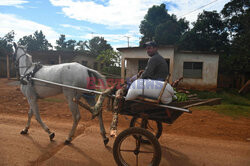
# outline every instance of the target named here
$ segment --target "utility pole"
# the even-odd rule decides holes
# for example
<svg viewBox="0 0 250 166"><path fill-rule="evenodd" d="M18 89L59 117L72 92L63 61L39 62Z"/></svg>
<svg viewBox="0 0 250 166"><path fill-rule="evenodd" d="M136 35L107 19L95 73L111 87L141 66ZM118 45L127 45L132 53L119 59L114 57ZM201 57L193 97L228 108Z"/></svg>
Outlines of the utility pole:
<svg viewBox="0 0 250 166"><path fill-rule="evenodd" d="M129 48L129 38L131 37L127 36L123 36L126 37L127 37L128 46Z"/></svg>

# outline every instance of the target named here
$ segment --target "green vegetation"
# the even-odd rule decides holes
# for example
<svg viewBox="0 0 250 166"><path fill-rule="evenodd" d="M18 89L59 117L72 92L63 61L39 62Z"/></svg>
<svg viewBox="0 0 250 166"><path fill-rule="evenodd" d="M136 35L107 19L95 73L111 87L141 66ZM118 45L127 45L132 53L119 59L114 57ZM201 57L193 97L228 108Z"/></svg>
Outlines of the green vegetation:
<svg viewBox="0 0 250 166"><path fill-rule="evenodd" d="M179 102L186 101L188 97L187 98L187 94L183 93L176 93L177 101Z"/></svg>
<svg viewBox="0 0 250 166"><path fill-rule="evenodd" d="M4 36L5 37L0 37L0 56L5 56L6 54L9 55L13 53L12 46L13 48L12 43L14 41L14 37L15 35L14 31L11 31Z"/></svg>
<svg viewBox="0 0 250 166"><path fill-rule="evenodd" d="M222 103L220 105L208 106L204 106L194 107L195 110L210 110L218 112L218 113L237 118L238 117L245 117L250 118L250 94L241 95L235 90L224 90L216 92L200 91L192 91L192 93L196 93L197 94L199 98L205 99L214 98L220 98L222 99Z"/></svg>
<svg viewBox="0 0 250 166"><path fill-rule="evenodd" d="M178 19L174 14L170 15L165 4L155 5L147 10L148 11L141 23L139 28L142 35L140 43L141 47L147 40L155 40L160 45L177 45L178 50L203 51L213 52L220 55L219 66L219 73L224 74L239 73L248 76L250 72L250 65L249 61L250 51L250 21L250 0L232 0L225 4L223 9L219 13L216 11L204 11L198 14L197 20L191 23L192 27L183 17Z"/></svg>
<svg viewBox="0 0 250 166"><path fill-rule="evenodd" d="M19 39L18 44L25 46L27 46L27 50L30 51L44 50L48 50L52 48L52 45L50 44L41 30L39 32L38 30L34 32L34 34L27 36L22 37L24 38Z"/></svg>

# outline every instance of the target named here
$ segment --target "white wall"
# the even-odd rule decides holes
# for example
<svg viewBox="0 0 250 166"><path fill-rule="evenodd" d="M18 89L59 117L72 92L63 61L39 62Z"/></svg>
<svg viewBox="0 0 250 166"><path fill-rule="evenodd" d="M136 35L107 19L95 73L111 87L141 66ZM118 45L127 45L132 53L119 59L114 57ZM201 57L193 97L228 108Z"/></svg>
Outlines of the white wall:
<svg viewBox="0 0 250 166"><path fill-rule="evenodd" d="M175 80L183 76L183 62L203 62L202 76L203 77L199 79L185 78L183 79L183 83L182 81L179 85L187 88L198 89L214 89L217 87L218 67L219 56L218 55L206 54L198 53L200 54L190 53L182 53L178 52L180 53L176 53L174 61L175 61L174 66L174 70L173 79Z"/></svg>
<svg viewBox="0 0 250 166"><path fill-rule="evenodd" d="M183 77L183 62L203 62L202 77L203 78L199 79L184 78L180 85L186 88L197 89L215 89L217 86L218 66L219 56L214 54L201 53L187 52L175 52L173 47L169 46L171 47L162 47L158 49L159 54L161 54L165 59L169 59L170 60L169 71L171 75L170 80L170 82L180 78L181 77ZM133 48L122 48L118 50L121 52L122 58L126 59L127 63L126 70L126 76L124 77L130 77L137 73L138 69L138 60L140 59L144 59L149 58L144 48L140 48L137 47ZM123 72L122 75L123 77Z"/></svg>
<svg viewBox="0 0 250 166"><path fill-rule="evenodd" d="M127 79L128 77L132 77L133 75L137 74L138 70L138 59L131 59L127 60L127 62L126 75Z"/></svg>

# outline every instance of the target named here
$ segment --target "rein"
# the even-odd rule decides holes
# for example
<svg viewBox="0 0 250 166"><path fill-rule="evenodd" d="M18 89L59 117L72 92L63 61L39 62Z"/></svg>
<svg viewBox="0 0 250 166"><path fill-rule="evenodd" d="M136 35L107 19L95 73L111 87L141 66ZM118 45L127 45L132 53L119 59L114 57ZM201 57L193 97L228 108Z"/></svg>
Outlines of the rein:
<svg viewBox="0 0 250 166"><path fill-rule="evenodd" d="M19 66L19 62L22 57L25 56L26 56L27 52L21 47L18 47L16 50L14 55L15 55L16 58L17 54L17 49L19 48L23 50L24 51L24 55L23 53L19 58L15 60L15 65L16 71L18 78L16 79L20 80L21 77L19 71L20 68L27 68L24 73L24 75L27 71L32 65L26 66Z"/></svg>
<svg viewBox="0 0 250 166"><path fill-rule="evenodd" d="M20 60L23 56L27 56L27 52L21 47L17 47L23 49L24 53L17 59L15 61L16 72L19 74L17 74L18 76L18 80L20 80L21 84L27 85L27 82L28 81L30 81L32 85L34 83L31 81L31 77L34 77L35 73L41 68L42 68L42 65L39 63L31 63L31 65L27 66L19 66ZM19 69L21 68L26 68L23 75L21 76L20 77ZM27 72L34 64L34 68L31 72L27 73ZM15 58L17 53L17 48L15 52ZM27 81L26 82L24 79L27 79Z"/></svg>
<svg viewBox="0 0 250 166"><path fill-rule="evenodd" d="M23 66L19 67L19 62L21 58L27 54L26 50L25 50L21 47L19 47L16 49L15 54L15 58L17 55L16 56L17 53L17 49L19 48L23 50L24 51L24 55L23 53L19 58L15 60L15 66L18 68L31 67L29 66Z"/></svg>
<svg viewBox="0 0 250 166"><path fill-rule="evenodd" d="M18 68L20 68L31 67L31 65L29 66L19 66L19 62L21 58L27 54L28 53L25 53L21 55L15 62L15 66Z"/></svg>

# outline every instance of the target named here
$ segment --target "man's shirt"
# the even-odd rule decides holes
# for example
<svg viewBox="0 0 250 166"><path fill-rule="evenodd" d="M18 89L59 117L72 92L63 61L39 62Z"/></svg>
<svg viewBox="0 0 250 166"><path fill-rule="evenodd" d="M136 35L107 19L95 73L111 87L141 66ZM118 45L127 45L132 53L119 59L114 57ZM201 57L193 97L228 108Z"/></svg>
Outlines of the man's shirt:
<svg viewBox="0 0 250 166"><path fill-rule="evenodd" d="M162 80L165 80L169 73L169 70L168 65L166 61L162 56L157 53L151 57L148 61L147 65L144 72L142 73L141 78L144 79Z"/></svg>

